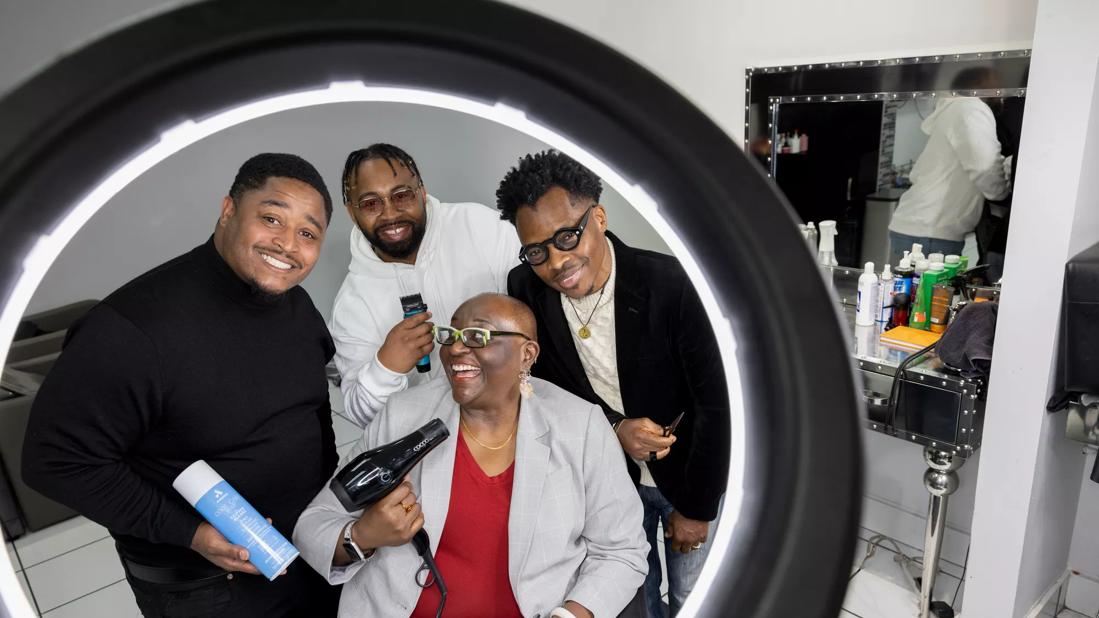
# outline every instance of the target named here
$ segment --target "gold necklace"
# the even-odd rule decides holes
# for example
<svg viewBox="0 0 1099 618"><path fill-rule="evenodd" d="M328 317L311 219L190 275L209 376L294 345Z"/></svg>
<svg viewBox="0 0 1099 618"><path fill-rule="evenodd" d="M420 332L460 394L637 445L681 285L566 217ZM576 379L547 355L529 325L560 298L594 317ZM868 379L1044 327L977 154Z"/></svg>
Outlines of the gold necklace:
<svg viewBox="0 0 1099 618"><path fill-rule="evenodd" d="M474 440L477 444L489 450L500 450L509 444L516 435L518 423L516 421L516 427L514 428L512 433L504 442L497 446L491 446L482 442L477 438L461 416L459 419L461 425L465 430L467 436Z"/></svg>
<svg viewBox="0 0 1099 618"><path fill-rule="evenodd" d="M594 307L586 320L582 320L571 298L566 297L576 316L577 320L583 322L577 332L578 336L582 339L588 339L591 335L588 325L594 316L594 314L600 306L599 304L607 286L605 282L601 289Z"/></svg>

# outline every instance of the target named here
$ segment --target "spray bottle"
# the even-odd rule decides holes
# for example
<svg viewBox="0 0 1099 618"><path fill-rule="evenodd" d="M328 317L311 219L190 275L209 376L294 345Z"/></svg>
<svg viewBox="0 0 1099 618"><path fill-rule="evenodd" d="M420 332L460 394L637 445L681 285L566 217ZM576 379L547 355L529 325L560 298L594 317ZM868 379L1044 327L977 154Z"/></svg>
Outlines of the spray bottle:
<svg viewBox="0 0 1099 618"><path fill-rule="evenodd" d="M914 265L920 260L926 259L923 253L923 245L919 243L913 243L911 252L909 256L911 260L913 265Z"/></svg>
<svg viewBox="0 0 1099 618"><path fill-rule="evenodd" d="M892 318L894 289L894 277L889 264L885 264L879 282L880 287L878 308L876 321L883 324L889 324Z"/></svg>
<svg viewBox="0 0 1099 618"><path fill-rule="evenodd" d="M818 262L824 266L838 266L835 256L835 251L836 221L832 220L824 220L819 222L819 232L820 238L818 252Z"/></svg>

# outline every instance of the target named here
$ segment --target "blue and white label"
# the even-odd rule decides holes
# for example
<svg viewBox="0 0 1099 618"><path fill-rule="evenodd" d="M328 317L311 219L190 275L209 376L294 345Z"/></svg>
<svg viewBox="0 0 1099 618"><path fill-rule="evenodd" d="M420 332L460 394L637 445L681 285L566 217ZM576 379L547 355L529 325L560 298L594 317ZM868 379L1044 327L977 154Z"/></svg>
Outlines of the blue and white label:
<svg viewBox="0 0 1099 618"><path fill-rule="evenodd" d="M246 548L249 553L249 559L270 581L278 576L299 554L299 550L260 514L226 481L222 480L203 495L194 506L201 515L233 544Z"/></svg>

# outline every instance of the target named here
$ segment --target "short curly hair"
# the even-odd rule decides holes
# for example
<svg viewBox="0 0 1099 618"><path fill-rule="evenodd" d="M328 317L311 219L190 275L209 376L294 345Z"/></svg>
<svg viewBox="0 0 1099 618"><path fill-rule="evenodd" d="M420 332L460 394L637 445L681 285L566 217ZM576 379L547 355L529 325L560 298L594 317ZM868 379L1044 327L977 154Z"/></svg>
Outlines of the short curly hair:
<svg viewBox="0 0 1099 618"><path fill-rule="evenodd" d="M287 178L299 181L309 185L317 191L323 199L327 224L331 221L332 209L332 201L327 188L320 174L312 164L297 155L281 153L261 153L250 158L241 166L229 190L229 195L237 205L245 193L263 187L270 177Z"/></svg>
<svg viewBox="0 0 1099 618"><path fill-rule="evenodd" d="M519 159L518 165L507 172L496 192L497 207L501 212L501 218L514 224L519 207L531 207L553 187L562 187L574 201L579 198L590 198L598 203L602 190L602 185L598 176L571 158L555 150L548 150L535 154L529 154Z"/></svg>

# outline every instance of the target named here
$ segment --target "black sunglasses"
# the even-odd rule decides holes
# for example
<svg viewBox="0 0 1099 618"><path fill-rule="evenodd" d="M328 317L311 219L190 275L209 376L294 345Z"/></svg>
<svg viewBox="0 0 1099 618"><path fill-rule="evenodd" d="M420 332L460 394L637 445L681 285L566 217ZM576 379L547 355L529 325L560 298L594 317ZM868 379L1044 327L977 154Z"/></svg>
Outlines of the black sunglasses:
<svg viewBox="0 0 1099 618"><path fill-rule="evenodd" d="M533 243L523 246L520 251L519 260L532 266L538 266L545 262L549 256L548 246L552 245L561 251L570 251L578 246L582 233L586 227L591 213L596 204L592 204L588 209L575 227L566 227L558 229L550 239L537 243Z"/></svg>

